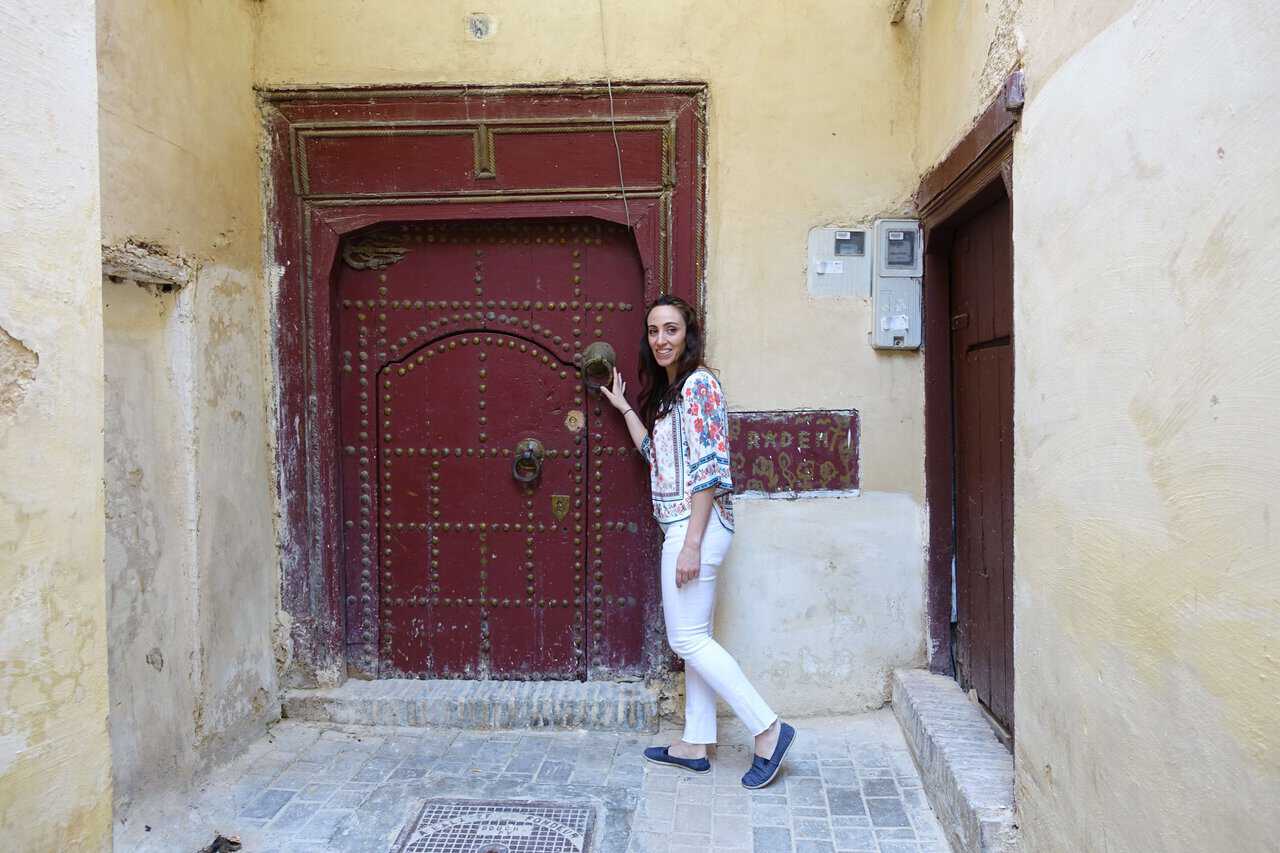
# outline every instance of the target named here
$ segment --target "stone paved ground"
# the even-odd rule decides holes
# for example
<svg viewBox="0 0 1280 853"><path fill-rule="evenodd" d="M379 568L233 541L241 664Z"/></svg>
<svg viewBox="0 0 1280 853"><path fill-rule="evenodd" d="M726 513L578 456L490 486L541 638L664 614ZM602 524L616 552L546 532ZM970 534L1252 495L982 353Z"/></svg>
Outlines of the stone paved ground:
<svg viewBox="0 0 1280 853"><path fill-rule="evenodd" d="M598 810L594 849L603 853L684 853L688 851L947 853L948 847L921 791L919 778L891 712L884 710L855 717L795 720L800 735L782 779L763 791L747 792L739 783L750 756L749 737L736 723L725 721L712 775L698 776L644 763L640 750L653 743L668 743L679 731L667 724L656 737L592 732L479 732L436 729L372 728L283 721L234 763L217 771L192 802L177 798L134 805L129 826L117 827L116 851L193 851L212 840L215 830L241 836L246 853L319 853L325 851L384 853L426 797L590 801Z"/></svg>

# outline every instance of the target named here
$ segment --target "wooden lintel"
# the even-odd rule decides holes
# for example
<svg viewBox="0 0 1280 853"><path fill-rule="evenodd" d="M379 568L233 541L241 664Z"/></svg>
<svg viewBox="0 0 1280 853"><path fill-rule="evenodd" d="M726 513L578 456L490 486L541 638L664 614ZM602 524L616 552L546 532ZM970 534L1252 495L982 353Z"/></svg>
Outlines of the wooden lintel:
<svg viewBox="0 0 1280 853"><path fill-rule="evenodd" d="M115 280L126 280L147 285L157 285L172 288L182 288L191 281L193 270L190 262L149 246L133 242L120 245L102 246L102 275Z"/></svg>

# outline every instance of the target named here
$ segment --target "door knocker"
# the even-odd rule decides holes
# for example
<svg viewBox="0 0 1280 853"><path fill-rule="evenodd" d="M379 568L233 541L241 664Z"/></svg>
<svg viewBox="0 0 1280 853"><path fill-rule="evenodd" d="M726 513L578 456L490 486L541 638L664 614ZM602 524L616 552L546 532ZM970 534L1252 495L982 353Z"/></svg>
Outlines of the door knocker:
<svg viewBox="0 0 1280 853"><path fill-rule="evenodd" d="M616 352L608 342L598 341L589 345L584 352L582 358L582 373L584 381L588 388L593 390L612 383L616 359Z"/></svg>
<svg viewBox="0 0 1280 853"><path fill-rule="evenodd" d="M534 438L529 437L522 440L517 444L514 452L512 464L512 474L514 479L522 483L532 483L540 477L545 451L541 442Z"/></svg>

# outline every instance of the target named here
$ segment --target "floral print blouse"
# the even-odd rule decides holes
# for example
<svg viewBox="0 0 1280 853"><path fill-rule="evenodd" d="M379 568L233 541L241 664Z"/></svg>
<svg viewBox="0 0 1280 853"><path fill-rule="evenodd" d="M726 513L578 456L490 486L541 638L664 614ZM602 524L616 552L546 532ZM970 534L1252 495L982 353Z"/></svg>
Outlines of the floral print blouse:
<svg viewBox="0 0 1280 853"><path fill-rule="evenodd" d="M705 489L714 489L714 509L721 521L729 530L733 530L732 489L726 405L720 383L707 369L700 368L688 376L683 385L680 404L656 421L652 433L642 444L642 452L650 465L652 499L655 519L664 524L685 520L692 515L692 495Z"/></svg>

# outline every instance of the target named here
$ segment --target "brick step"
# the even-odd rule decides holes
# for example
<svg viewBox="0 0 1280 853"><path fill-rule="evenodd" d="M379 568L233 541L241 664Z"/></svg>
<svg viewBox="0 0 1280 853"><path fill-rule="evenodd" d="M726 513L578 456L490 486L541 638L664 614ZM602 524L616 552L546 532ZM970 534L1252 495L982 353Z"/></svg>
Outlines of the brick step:
<svg viewBox="0 0 1280 853"><path fill-rule="evenodd" d="M989 722L952 679L921 670L895 670L892 679L892 705L921 776L925 793L954 850L958 853L1017 853L1020 837L1014 819L1013 755L998 739Z"/></svg>
<svg viewBox="0 0 1280 853"><path fill-rule="evenodd" d="M425 727L430 726L483 730L512 729L567 729L620 732L657 732L659 723L657 687L637 682L484 681L387 679L367 681L353 679L336 688L287 690L283 700L283 713L286 718L342 724Z"/></svg>

